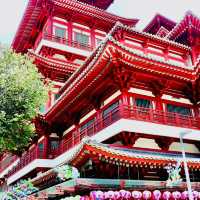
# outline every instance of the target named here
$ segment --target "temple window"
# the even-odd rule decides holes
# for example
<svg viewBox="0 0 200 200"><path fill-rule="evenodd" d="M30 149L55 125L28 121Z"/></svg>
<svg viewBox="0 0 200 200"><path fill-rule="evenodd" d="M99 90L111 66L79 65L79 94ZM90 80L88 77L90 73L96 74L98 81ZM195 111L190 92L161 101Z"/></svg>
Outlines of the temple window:
<svg viewBox="0 0 200 200"><path fill-rule="evenodd" d="M46 109L45 105L41 105L39 109L40 114L41 113L45 113Z"/></svg>
<svg viewBox="0 0 200 200"><path fill-rule="evenodd" d="M67 37L66 32L67 31L63 28L59 27L55 27L55 36L61 38L66 38Z"/></svg>
<svg viewBox="0 0 200 200"><path fill-rule="evenodd" d="M97 46L101 43L102 39L98 38L96 38L96 46Z"/></svg>
<svg viewBox="0 0 200 200"><path fill-rule="evenodd" d="M74 32L74 40L79 43L82 44L89 44L89 35L86 34L81 32Z"/></svg>
<svg viewBox="0 0 200 200"><path fill-rule="evenodd" d="M118 100L117 102L116 102L112 104L103 111L103 117L107 117L106 116L117 108L118 108L119 104Z"/></svg>
<svg viewBox="0 0 200 200"><path fill-rule="evenodd" d="M177 113L183 115L191 115L191 109L186 107L180 106L169 104L168 103L166 107L168 112L172 112Z"/></svg>
<svg viewBox="0 0 200 200"><path fill-rule="evenodd" d="M55 95L55 101L61 96L59 95L61 94L57 93Z"/></svg>
<svg viewBox="0 0 200 200"><path fill-rule="evenodd" d="M153 106L152 107L152 102L149 100L140 98L136 98L135 100L135 104L137 107L148 108L152 108Z"/></svg>
<svg viewBox="0 0 200 200"><path fill-rule="evenodd" d="M43 143L39 143L38 146L39 153L39 157L42 158L43 153L44 149L44 144Z"/></svg>
<svg viewBox="0 0 200 200"><path fill-rule="evenodd" d="M51 140L50 145L51 150L57 150L59 147L59 141L52 141Z"/></svg>
<svg viewBox="0 0 200 200"><path fill-rule="evenodd" d="M80 131L85 131L83 130L87 129L91 128L91 125L94 124L96 118L94 118L88 121L88 122L84 124L80 127Z"/></svg>

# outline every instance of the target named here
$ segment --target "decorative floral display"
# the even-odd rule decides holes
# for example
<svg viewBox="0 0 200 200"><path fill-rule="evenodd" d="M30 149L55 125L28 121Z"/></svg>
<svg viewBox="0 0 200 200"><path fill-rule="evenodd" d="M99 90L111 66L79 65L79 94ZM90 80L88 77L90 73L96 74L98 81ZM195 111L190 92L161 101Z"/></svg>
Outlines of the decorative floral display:
<svg viewBox="0 0 200 200"><path fill-rule="evenodd" d="M78 178L80 175L77 169L74 167L68 165L65 165L55 168L55 170L58 174L57 177L61 180L63 181L71 178Z"/></svg>
<svg viewBox="0 0 200 200"><path fill-rule="evenodd" d="M168 175L167 186L171 186L176 185L181 183L182 181L180 174L181 169L180 164L180 162L177 162L176 166L175 164L168 163L170 164L166 167L165 168L167 171Z"/></svg>
<svg viewBox="0 0 200 200"><path fill-rule="evenodd" d="M5 199L8 200L14 200L23 199L30 195L31 194L38 191L38 188L34 187L30 180L22 180L20 181L16 184L10 187L6 195Z"/></svg>
<svg viewBox="0 0 200 200"><path fill-rule="evenodd" d="M62 198L61 200L85 200L85 198L80 197L82 196L77 195L76 196L72 197L74 196Z"/></svg>

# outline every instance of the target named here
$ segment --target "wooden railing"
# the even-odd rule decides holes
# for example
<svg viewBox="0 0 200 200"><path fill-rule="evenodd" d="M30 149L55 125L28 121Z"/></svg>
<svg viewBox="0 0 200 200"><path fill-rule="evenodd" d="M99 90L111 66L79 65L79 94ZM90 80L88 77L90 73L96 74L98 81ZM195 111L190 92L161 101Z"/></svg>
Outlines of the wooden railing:
<svg viewBox="0 0 200 200"><path fill-rule="evenodd" d="M27 165L34 160L37 159L42 158L40 159L44 158L43 153L44 152L40 152L38 146L36 146L34 147L28 151L23 154L20 159L20 160L16 166L12 168L13 169L9 171L8 176L8 177L12 175Z"/></svg>
<svg viewBox="0 0 200 200"><path fill-rule="evenodd" d="M73 130L69 133L73 136L71 138L67 139L64 138L62 141L62 153L68 150L78 144L79 144L82 139L87 136L90 137L94 135L98 132L120 119L129 119L142 121L155 123L158 124L162 124L172 126L182 127L194 129L200 129L200 119L197 119L191 116L183 115L177 114L179 113L164 112L147 108L143 108L130 106L124 106L122 105L113 110L105 116L101 117L100 119L96 119L90 126L81 131L77 131Z"/></svg>
<svg viewBox="0 0 200 200"><path fill-rule="evenodd" d="M194 129L200 129L200 119L195 117L168 112L164 112L157 110L145 108L130 106L121 105L116 108L112 110L107 114L103 116L103 112L99 115L97 117L97 113L93 114L95 119L94 122L90 124L91 125L84 129L78 129L74 128L73 130L66 134L66 135L61 142L60 146L60 150L57 156L69 150L80 143L84 137L90 137L107 127L115 122L120 119L129 119L142 121L154 123L159 124L163 124L172 126L183 127ZM12 175L35 159L39 159L45 158L44 153L39 151L38 146L35 146L35 148L26 153L21 157L20 161L17 166L12 169L9 173L8 176ZM70 138L66 137L70 135ZM81 124L84 125L84 123Z"/></svg>
<svg viewBox="0 0 200 200"><path fill-rule="evenodd" d="M53 35L52 35L45 33L40 33L35 43L34 48L35 49L36 49L42 39L43 39L54 42L61 44L65 44L64 45L76 48L88 51L92 51L93 49L94 48L90 45L86 43L82 43L74 40L71 40L64 38Z"/></svg>
<svg viewBox="0 0 200 200"><path fill-rule="evenodd" d="M16 156L10 156L4 159L5 160L0 161L0 174L2 172L13 163L19 158Z"/></svg>

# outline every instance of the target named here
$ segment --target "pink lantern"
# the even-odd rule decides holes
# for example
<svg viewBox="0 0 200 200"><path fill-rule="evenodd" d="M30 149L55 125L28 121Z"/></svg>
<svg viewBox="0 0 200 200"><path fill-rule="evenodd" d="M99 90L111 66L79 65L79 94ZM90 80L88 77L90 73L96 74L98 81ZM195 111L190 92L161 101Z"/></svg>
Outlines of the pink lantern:
<svg viewBox="0 0 200 200"><path fill-rule="evenodd" d="M126 191L125 198L126 199L132 198L131 197L131 192L130 191Z"/></svg>
<svg viewBox="0 0 200 200"><path fill-rule="evenodd" d="M96 200L97 196L96 198L96 191L92 191L91 193L90 191L90 197L92 200Z"/></svg>
<svg viewBox="0 0 200 200"><path fill-rule="evenodd" d="M182 191L181 197L183 200L187 199L189 196L188 191L184 191L183 193Z"/></svg>
<svg viewBox="0 0 200 200"><path fill-rule="evenodd" d="M85 196L81 196L80 200L86 200Z"/></svg>
<svg viewBox="0 0 200 200"><path fill-rule="evenodd" d="M114 199L116 200L120 198L120 193L117 191L115 191L114 194Z"/></svg>
<svg viewBox="0 0 200 200"><path fill-rule="evenodd" d="M107 199L114 199L115 198L114 193L114 191L109 191L105 193L106 200Z"/></svg>
<svg viewBox="0 0 200 200"><path fill-rule="evenodd" d="M195 191L193 191L193 194L194 200L197 200L199 196L199 192Z"/></svg>
<svg viewBox="0 0 200 200"><path fill-rule="evenodd" d="M126 194L126 191L125 190L121 190L119 191L121 198L125 198Z"/></svg>
<svg viewBox="0 0 200 200"><path fill-rule="evenodd" d="M154 199L159 200L161 197L161 192L158 190L157 190L153 191L153 193Z"/></svg>
<svg viewBox="0 0 200 200"><path fill-rule="evenodd" d="M96 197L99 199L103 200L104 198L104 192L103 192L99 190L100 191L96 191Z"/></svg>
<svg viewBox="0 0 200 200"><path fill-rule="evenodd" d="M142 193L139 191L133 191L132 193L132 197L135 199L141 199L142 197Z"/></svg>
<svg viewBox="0 0 200 200"><path fill-rule="evenodd" d="M180 199L181 197L181 193L179 191L176 191L172 192L172 197L176 200Z"/></svg>
<svg viewBox="0 0 200 200"><path fill-rule="evenodd" d="M171 195L171 192L167 191L163 192L163 196L162 194L163 199L167 200L170 199Z"/></svg>
<svg viewBox="0 0 200 200"><path fill-rule="evenodd" d="M145 190L144 192L143 190L143 199L147 200L151 198L152 195L150 191Z"/></svg>

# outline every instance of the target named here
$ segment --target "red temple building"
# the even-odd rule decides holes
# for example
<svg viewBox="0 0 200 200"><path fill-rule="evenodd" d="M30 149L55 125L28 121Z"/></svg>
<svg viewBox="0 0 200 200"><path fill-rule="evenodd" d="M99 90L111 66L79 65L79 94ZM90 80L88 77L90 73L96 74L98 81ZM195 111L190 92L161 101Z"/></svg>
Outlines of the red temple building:
<svg viewBox="0 0 200 200"><path fill-rule="evenodd" d="M99 190L105 193L103 198L114 199L105 195L109 191L130 191L134 194L133 190L143 194L147 190L154 194L153 191L161 191L161 195L176 192L182 192L187 190L181 150L180 138L182 132L189 132L184 137L184 144L192 189L200 193L200 64L200 19L190 12L186 13L181 22L175 22L159 14L158 13L142 31L137 30L138 19L129 19L117 16L105 10L115 1L111 0L29 0L27 7L12 44L12 48L17 52L26 53L33 59L39 71L44 77L46 82L51 81L54 87L49 93L48 101L35 121L37 136L30 147L20 157L6 154L1 157L0 166L0 175L3 189L13 185L23 179L29 179L39 190L32 199L60 199L66 197L80 195L91 199L92 192ZM54 168L67 164L77 168L80 174L79 178L70 179L66 181L58 182ZM177 184L168 185L169 174L166 168L179 165L178 175L181 181ZM143 196L135 199L151 199ZM157 199L167 199L164 195ZM178 181L178 176L172 182Z"/></svg>

